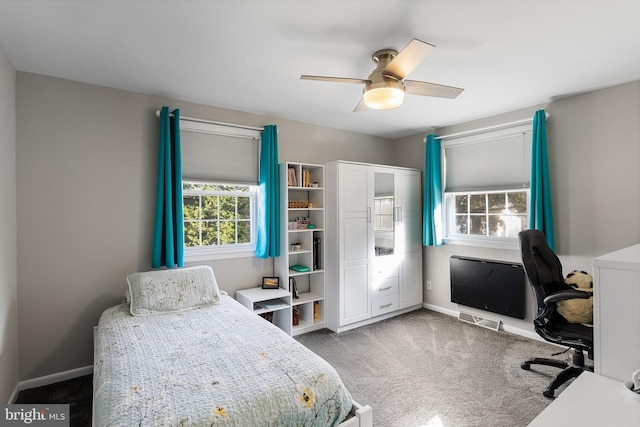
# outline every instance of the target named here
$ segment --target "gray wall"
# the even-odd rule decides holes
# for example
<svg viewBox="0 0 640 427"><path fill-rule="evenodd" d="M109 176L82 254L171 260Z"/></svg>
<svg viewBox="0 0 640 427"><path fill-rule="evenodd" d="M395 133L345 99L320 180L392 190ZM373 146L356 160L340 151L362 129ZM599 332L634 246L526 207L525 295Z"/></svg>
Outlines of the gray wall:
<svg viewBox="0 0 640 427"><path fill-rule="evenodd" d="M154 112L163 105L181 109L182 115L256 126L274 123L279 127L279 160L318 163L339 159L384 163L393 158L393 144L389 140L284 120L111 89L38 75L17 72L17 199L18 223L18 303L20 342L20 379L24 380L92 364L92 329L104 309L119 302L125 289L125 277L132 272L150 269L150 252L154 210L158 122ZM238 289L258 284L261 277L273 274L273 261L253 258L211 261L222 289L232 294Z"/></svg>
<svg viewBox="0 0 640 427"><path fill-rule="evenodd" d="M556 241L556 251L559 255L566 273L574 269L592 271L591 261L593 257L636 244L640 242L640 105L640 80L626 84L555 100L548 103L484 119L436 130L437 134L444 135L532 117L537 109L544 108L550 115L547 125L547 133ZM456 312L463 308L450 302L449 275L449 256L460 255L512 261L520 261L520 251L455 245L424 248L424 280L432 280L432 291L424 290L425 302L444 311ZM527 319L523 321L493 314L486 316L504 321L507 326L532 331L533 300L527 291L528 303ZM403 139L415 157L421 149L424 156L424 146L419 147L423 134ZM487 313L464 307L464 311L482 315Z"/></svg>
<svg viewBox="0 0 640 427"><path fill-rule="evenodd" d="M10 91L0 94L0 149L3 173L12 173L13 139L16 147L17 201L17 279L20 370L19 379L23 380L92 364L91 326L95 325L102 310L119 302L125 287L124 278L133 271L149 270L155 182L156 145L158 122L154 111L163 105L181 109L183 115L257 126L275 122L279 128L279 160L319 163L339 159L422 168L424 152L423 134L394 141L301 123L116 90L32 74L15 72L8 62L0 57L0 91ZM552 115L548 125L558 248L566 268L590 269L590 257L640 242L639 147L640 137L638 127L640 82L625 85L554 101L544 106ZM0 273L0 296L0 314L6 317L0 372L13 385L17 366L15 306L15 244L11 244L11 229L15 229L15 213L3 203L0 209L0 233L8 229L9 240L0 242L0 259L9 266ZM440 248L425 248L425 278L433 281L433 291L425 291L425 302L451 311L458 308L449 302L448 256L456 254L518 261L519 252L448 245ZM260 277L272 274L273 261L248 258L210 262L223 289L229 292L258 283ZM436 131L442 134L530 117L539 106ZM0 183L3 197L16 197L16 186L10 180ZM531 330L530 320L509 324ZM13 137L11 116L17 118L16 133ZM11 106L15 87L16 110Z"/></svg>
<svg viewBox="0 0 640 427"><path fill-rule="evenodd" d="M18 368L19 362L18 341L17 282L16 189L16 131L15 127L16 111L15 106L16 72L5 53L4 49L0 45L0 197L1 201L0 206L0 403L7 403L18 380Z"/></svg>

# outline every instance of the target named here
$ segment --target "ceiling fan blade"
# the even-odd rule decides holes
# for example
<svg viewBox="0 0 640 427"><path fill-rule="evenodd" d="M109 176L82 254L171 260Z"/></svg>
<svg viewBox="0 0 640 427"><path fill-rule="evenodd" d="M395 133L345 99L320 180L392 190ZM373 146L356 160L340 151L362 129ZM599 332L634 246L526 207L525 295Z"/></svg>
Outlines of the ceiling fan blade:
<svg viewBox="0 0 640 427"><path fill-rule="evenodd" d="M404 82L406 93L416 95L437 97L453 99L463 92L463 88L454 87L426 82L410 80L404 80Z"/></svg>
<svg viewBox="0 0 640 427"><path fill-rule="evenodd" d="M403 79L413 71L428 55L435 47L435 46L414 38L412 39L384 69L384 73L392 74L398 78Z"/></svg>
<svg viewBox="0 0 640 427"><path fill-rule="evenodd" d="M359 112L363 111L368 110L368 108L365 103L364 101L364 97L362 97L357 105L354 109L353 112Z"/></svg>
<svg viewBox="0 0 640 427"><path fill-rule="evenodd" d="M362 84L366 84L371 82L365 79L349 78L333 77L321 76L305 75L301 75L299 79L306 80L326 81L328 82L349 83Z"/></svg>

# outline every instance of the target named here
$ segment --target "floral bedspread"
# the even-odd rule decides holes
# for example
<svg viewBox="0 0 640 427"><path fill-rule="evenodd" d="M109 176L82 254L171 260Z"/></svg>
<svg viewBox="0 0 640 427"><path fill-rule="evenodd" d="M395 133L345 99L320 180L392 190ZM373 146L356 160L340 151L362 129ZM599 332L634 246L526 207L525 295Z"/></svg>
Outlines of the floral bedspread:
<svg viewBox="0 0 640 427"><path fill-rule="evenodd" d="M132 317L126 304L107 309L100 318L94 353L94 426L235 426L239 427L260 426L335 426L345 418L352 406L352 399L333 368L325 361L276 327L255 315L225 294L218 304L181 312L139 317Z"/></svg>

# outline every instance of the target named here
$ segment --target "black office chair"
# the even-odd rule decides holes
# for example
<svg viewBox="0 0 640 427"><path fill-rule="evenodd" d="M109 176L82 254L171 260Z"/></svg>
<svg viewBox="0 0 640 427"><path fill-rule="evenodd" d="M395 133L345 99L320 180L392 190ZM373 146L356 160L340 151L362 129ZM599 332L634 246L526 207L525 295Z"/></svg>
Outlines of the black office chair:
<svg viewBox="0 0 640 427"><path fill-rule="evenodd" d="M593 327L567 322L557 311L558 302L569 299L578 298L588 298L593 295L587 292L579 291L564 283L564 279L561 262L548 245L544 233L538 230L526 230L519 233L520 248L525 271L531 285L536 302L537 310L534 321L535 332L547 341L569 347L573 349L572 364L557 359L537 358L528 359L521 364L522 369L529 370L532 364L546 365L563 369L542 393L546 397L553 397L557 388L569 380L578 376L585 370L592 370L592 367L585 367L583 351L586 351L589 359L593 360Z"/></svg>

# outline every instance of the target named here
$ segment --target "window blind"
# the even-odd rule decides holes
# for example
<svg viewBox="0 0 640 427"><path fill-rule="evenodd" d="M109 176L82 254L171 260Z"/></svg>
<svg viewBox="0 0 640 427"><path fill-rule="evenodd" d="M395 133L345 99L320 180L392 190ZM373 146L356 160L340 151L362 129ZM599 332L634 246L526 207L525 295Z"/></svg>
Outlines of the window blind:
<svg viewBox="0 0 640 427"><path fill-rule="evenodd" d="M211 181L250 184L258 184L259 158L259 139L260 135L258 131L227 128L220 131L218 126L208 124L190 123L186 126L181 122L181 140L183 171L184 179L204 180Z"/></svg>
<svg viewBox="0 0 640 427"><path fill-rule="evenodd" d="M529 127L520 127L446 141L444 145L445 155L445 192L488 191L502 189L513 189L529 187L530 175L531 143L531 131Z"/></svg>

